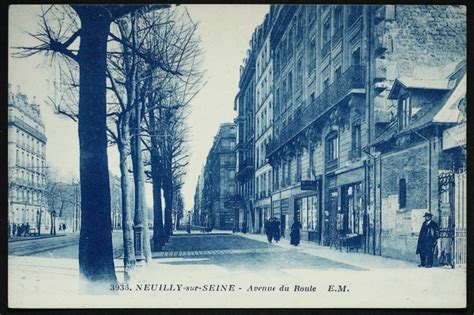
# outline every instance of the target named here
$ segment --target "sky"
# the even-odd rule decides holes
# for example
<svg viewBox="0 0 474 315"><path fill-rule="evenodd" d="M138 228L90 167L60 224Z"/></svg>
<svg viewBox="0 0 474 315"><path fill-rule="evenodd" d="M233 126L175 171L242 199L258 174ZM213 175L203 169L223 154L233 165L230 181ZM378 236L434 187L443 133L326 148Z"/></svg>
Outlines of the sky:
<svg viewBox="0 0 474 315"><path fill-rule="evenodd" d="M206 83L199 93L192 101L187 123L190 128L189 144L191 156L183 189L186 210L192 208L196 183L220 123L232 122L236 115L233 109L234 98L238 91L239 69L248 48L254 28L261 23L269 9L269 5L186 5L189 15L198 25L198 30L204 55L202 67L206 74L204 79ZM46 102L48 97L59 98L53 87L53 82L58 78L54 65L40 55L20 59L11 57L12 47L33 45L34 41L28 33L37 29L37 17L42 8L37 5L16 5L9 8L9 45L10 49L9 66L9 82L14 91L19 89L31 99L35 98L40 106L48 140L46 153L48 164L55 169L62 180L69 181L79 177L79 154L77 124L69 119L55 115ZM119 175L117 148L111 147L109 151L109 169L114 174ZM152 205L151 185L146 188L148 205Z"/></svg>

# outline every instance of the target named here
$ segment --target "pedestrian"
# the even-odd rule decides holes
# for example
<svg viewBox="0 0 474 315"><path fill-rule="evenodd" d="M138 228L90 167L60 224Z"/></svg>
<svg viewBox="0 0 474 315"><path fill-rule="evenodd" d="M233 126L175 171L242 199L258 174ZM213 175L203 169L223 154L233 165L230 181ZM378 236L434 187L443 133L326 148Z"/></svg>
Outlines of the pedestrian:
<svg viewBox="0 0 474 315"><path fill-rule="evenodd" d="M25 236L29 236L30 232L30 227L29 222L27 222L25 228Z"/></svg>
<svg viewBox="0 0 474 315"><path fill-rule="evenodd" d="M17 228L17 224L15 223L13 223L12 232L12 236L16 236Z"/></svg>
<svg viewBox="0 0 474 315"><path fill-rule="evenodd" d="M244 222L246 221L242 222L242 233L244 233L245 235L246 231L246 222Z"/></svg>
<svg viewBox="0 0 474 315"><path fill-rule="evenodd" d="M295 246L299 245L300 239L300 230L301 226L298 220L296 219L292 225L291 227L290 238L290 244Z"/></svg>
<svg viewBox="0 0 474 315"><path fill-rule="evenodd" d="M432 220L432 214L427 211L424 215L424 221L421 228L417 244L416 254L419 254L421 263L417 267L422 267L431 268L433 265L433 261L434 251L437 240L439 236L438 224Z"/></svg>
<svg viewBox="0 0 474 315"><path fill-rule="evenodd" d="M190 234L191 232L191 226L189 223L187 226L187 233Z"/></svg>
<svg viewBox="0 0 474 315"><path fill-rule="evenodd" d="M277 242L280 240L281 236L281 224L279 219L278 218L274 218L273 225L272 223L273 227L274 240Z"/></svg>
<svg viewBox="0 0 474 315"><path fill-rule="evenodd" d="M272 243L273 238L274 234L273 229L272 231L272 226L271 219L267 220L266 220L264 225L265 233L267 236L268 242L271 243Z"/></svg>
<svg viewBox="0 0 474 315"><path fill-rule="evenodd" d="M17 232L17 236L21 237L23 232L24 226L23 222L22 224L18 226Z"/></svg>

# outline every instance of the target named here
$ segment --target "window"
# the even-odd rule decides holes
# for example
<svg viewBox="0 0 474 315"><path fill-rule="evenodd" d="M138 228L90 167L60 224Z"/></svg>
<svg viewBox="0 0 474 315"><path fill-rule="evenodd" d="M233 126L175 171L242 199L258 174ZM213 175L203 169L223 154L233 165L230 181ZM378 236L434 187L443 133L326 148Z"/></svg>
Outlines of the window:
<svg viewBox="0 0 474 315"><path fill-rule="evenodd" d="M401 209L405 209L406 207L406 180L403 178L399 180L399 208Z"/></svg>
<svg viewBox="0 0 474 315"><path fill-rule="evenodd" d="M298 61L297 66L297 79L296 88L298 89L302 88L303 84L303 62L301 57Z"/></svg>
<svg viewBox="0 0 474 315"><path fill-rule="evenodd" d="M363 219L363 204L362 183L357 183L342 187L343 201L344 227L345 233L354 234L364 234Z"/></svg>
<svg viewBox="0 0 474 315"><path fill-rule="evenodd" d="M329 85L329 76L328 78L327 76L323 82L323 91L328 89Z"/></svg>
<svg viewBox="0 0 474 315"><path fill-rule="evenodd" d="M354 159L356 158L360 158L361 142L361 126L359 125L354 125L352 128L352 153L351 158Z"/></svg>
<svg viewBox="0 0 474 315"><path fill-rule="evenodd" d="M333 133L328 136L328 137L326 141L326 161L332 161L338 159L339 155L338 148L338 138L337 133Z"/></svg>
<svg viewBox="0 0 474 315"><path fill-rule="evenodd" d="M316 43L315 38L313 38L310 40L309 47L309 54L308 59L309 57L308 64L308 72L310 73L314 71L316 67Z"/></svg>
<svg viewBox="0 0 474 315"><path fill-rule="evenodd" d="M407 94L399 98L398 105L398 111L399 129L401 129L409 125L411 114L411 105L410 98L408 94Z"/></svg>
<svg viewBox="0 0 474 315"><path fill-rule="evenodd" d="M291 182L291 171L292 163L292 159L289 159L288 164L288 169L287 167L288 173L287 178L288 186Z"/></svg>
<svg viewBox="0 0 474 315"><path fill-rule="evenodd" d="M287 98L291 98L292 96L293 91L292 87L293 89L293 83L292 85L293 81L292 73L291 70L288 74L288 85Z"/></svg>
<svg viewBox="0 0 474 315"><path fill-rule="evenodd" d="M284 162L282 166L282 177L281 175L282 185L280 186L285 187L286 185L286 163Z"/></svg>
<svg viewBox="0 0 474 315"><path fill-rule="evenodd" d="M279 189L280 185L279 184L279 169L280 168L276 167L274 173L274 184L276 189Z"/></svg>
<svg viewBox="0 0 474 315"><path fill-rule="evenodd" d="M353 5L349 7L349 16L348 14L349 25L351 25L355 23L362 14L362 7L360 6Z"/></svg>
<svg viewBox="0 0 474 315"><path fill-rule="evenodd" d="M303 38L303 34L304 24L302 11L300 11L299 15L298 13L298 18L297 37L297 41L300 42Z"/></svg>
<svg viewBox="0 0 474 315"><path fill-rule="evenodd" d="M335 69L334 76L334 82L338 80L341 76L341 66L339 66Z"/></svg>
<svg viewBox="0 0 474 315"><path fill-rule="evenodd" d="M329 43L330 39L330 19L329 17L324 21L323 30L323 46Z"/></svg>
<svg viewBox="0 0 474 315"><path fill-rule="evenodd" d="M359 66L361 62L360 48L358 48L354 50L351 57L351 65L355 66Z"/></svg>
<svg viewBox="0 0 474 315"><path fill-rule="evenodd" d="M342 6L337 6L334 11L334 25L336 33L341 27L342 29Z"/></svg>
<svg viewBox="0 0 474 315"><path fill-rule="evenodd" d="M301 154L298 154L296 158L296 178L295 176L296 181L300 181L301 180L302 166L302 158Z"/></svg>

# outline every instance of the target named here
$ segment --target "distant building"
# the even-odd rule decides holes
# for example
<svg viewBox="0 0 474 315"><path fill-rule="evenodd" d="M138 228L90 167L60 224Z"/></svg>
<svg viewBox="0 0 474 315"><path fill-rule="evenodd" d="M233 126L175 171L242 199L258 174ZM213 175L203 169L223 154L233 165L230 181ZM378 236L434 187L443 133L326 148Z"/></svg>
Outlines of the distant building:
<svg viewBox="0 0 474 315"><path fill-rule="evenodd" d="M46 179L46 146L47 140L39 106L34 99L30 101L27 96L19 91L14 92L9 85L8 98L8 158L9 200L8 217L9 223L21 224L26 222L32 227L37 227L40 220L42 231L48 230L50 225L50 216L48 212L47 197L45 193Z"/></svg>
<svg viewBox="0 0 474 315"><path fill-rule="evenodd" d="M209 152L204 169L202 181L202 194L200 198L195 195L195 208L196 206L196 200L198 206L200 225L225 230L232 230L234 227L234 211L224 206L225 201L235 195L235 146L236 128L234 123L224 123L219 126L218 132L214 139L213 145ZM199 189L196 194L199 196Z"/></svg>

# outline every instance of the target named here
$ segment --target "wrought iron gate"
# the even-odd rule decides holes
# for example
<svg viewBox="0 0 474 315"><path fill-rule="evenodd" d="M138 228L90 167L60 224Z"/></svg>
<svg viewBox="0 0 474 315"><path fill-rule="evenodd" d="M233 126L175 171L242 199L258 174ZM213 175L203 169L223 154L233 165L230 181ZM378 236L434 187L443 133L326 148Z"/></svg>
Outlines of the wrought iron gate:
<svg viewBox="0 0 474 315"><path fill-rule="evenodd" d="M448 172L443 173L438 176L439 190L439 226L438 259L440 265L448 265L453 267L466 264L466 180L466 171L458 173Z"/></svg>

